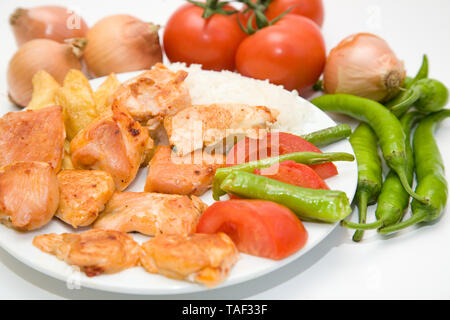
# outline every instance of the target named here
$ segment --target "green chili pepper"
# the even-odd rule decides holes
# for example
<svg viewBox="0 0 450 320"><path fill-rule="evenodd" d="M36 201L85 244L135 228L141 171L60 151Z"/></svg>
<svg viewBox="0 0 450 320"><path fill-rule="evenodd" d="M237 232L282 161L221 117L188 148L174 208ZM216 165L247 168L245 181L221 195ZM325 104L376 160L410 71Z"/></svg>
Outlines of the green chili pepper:
<svg viewBox="0 0 450 320"><path fill-rule="evenodd" d="M412 80L412 82L408 83L405 88L408 89L416 82L422 79L428 78L429 68L429 64L428 59L426 54L424 54L422 59L422 63L420 68L416 75Z"/></svg>
<svg viewBox="0 0 450 320"><path fill-rule="evenodd" d="M375 213L377 221L372 223L363 224L346 221L345 226L349 228L364 230L374 229L388 226L399 222L402 218L409 204L410 196L404 189L396 173L392 169L386 177L382 185L381 191L378 198L377 208ZM424 116L418 112L411 112L404 115L400 120L406 136L405 143L406 143L407 165L407 175L408 183L412 184L414 173L414 159L410 141L410 134L415 123Z"/></svg>
<svg viewBox="0 0 450 320"><path fill-rule="evenodd" d="M421 222L429 222L437 219L441 214L447 202L448 190L447 183L445 179L445 170L442 158L440 152L433 135L436 128L441 121L450 116L450 110L442 110L442 111L432 114L424 118L419 124L415 132L413 141L414 157L416 168L417 183L416 192L421 195L430 199L429 204L424 204L413 200L411 204L412 211L412 215L409 219L387 227L379 229L379 233L391 233Z"/></svg>
<svg viewBox="0 0 450 320"><path fill-rule="evenodd" d="M394 112L395 115L400 118L411 106L411 102L410 102L412 91L408 90L418 81L422 79L428 78L428 74L429 66L427 55L423 55L422 63L419 70L414 78L406 77L403 86L404 90L393 99L385 105L390 109L396 105L397 111Z"/></svg>
<svg viewBox="0 0 450 320"><path fill-rule="evenodd" d="M347 124L340 124L336 126L331 127L317 131L307 134L300 136L304 139L313 144L317 147L322 147L349 137L352 132L351 127Z"/></svg>
<svg viewBox="0 0 450 320"><path fill-rule="evenodd" d="M366 221L367 211L367 205L375 203L380 192L382 183L382 167L380 158L378 152L377 136L370 126L362 122L351 135L349 140L355 153L358 166L358 184L355 199L358 207L359 215L359 223L363 225ZM361 240L363 235L364 230L358 230L353 234L353 239L356 243ZM343 225L347 225L348 221L343 221Z"/></svg>
<svg viewBox="0 0 450 320"><path fill-rule="evenodd" d="M408 89L413 83L414 78L407 76L406 75L403 85L402 89ZM402 92L393 99L388 102L389 103L390 103L401 96L402 93L406 91L407 90L404 90L400 92Z"/></svg>
<svg viewBox="0 0 450 320"><path fill-rule="evenodd" d="M351 210L348 198L345 193L341 191L303 188L258 175L246 172L239 171L229 174L219 187L226 192L247 198L269 200L285 206L292 210L300 219L325 222L334 223L343 219L350 214Z"/></svg>
<svg viewBox="0 0 450 320"><path fill-rule="evenodd" d="M286 160L292 160L296 162L309 165L322 163L336 161L354 161L354 155L347 153L326 153L304 152L295 152L297 153L292 153L250 162L249 162L234 166L220 168L216 170L213 182L213 197L216 201L220 199L220 196L227 194L221 190L220 186L223 180L231 173L237 171L243 171L253 173L255 169L265 168Z"/></svg>
<svg viewBox="0 0 450 320"><path fill-rule="evenodd" d="M410 109L414 105L416 109L424 113L429 113L438 111L444 108L448 100L448 90L444 84L437 80L426 78L428 79L422 79L413 84L409 90L405 92L405 96L403 100L397 104L390 107L391 112L398 116L402 115Z"/></svg>
<svg viewBox="0 0 450 320"><path fill-rule="evenodd" d="M324 111L328 111L342 113L353 117L370 125L377 135L380 147L387 165L396 172L405 190L414 198L421 202L428 203L427 197L417 195L412 189L407 178L407 162L405 138L405 134L399 121L387 108L375 101L364 98L346 94L333 94L331 95L324 95L316 98L310 101Z"/></svg>

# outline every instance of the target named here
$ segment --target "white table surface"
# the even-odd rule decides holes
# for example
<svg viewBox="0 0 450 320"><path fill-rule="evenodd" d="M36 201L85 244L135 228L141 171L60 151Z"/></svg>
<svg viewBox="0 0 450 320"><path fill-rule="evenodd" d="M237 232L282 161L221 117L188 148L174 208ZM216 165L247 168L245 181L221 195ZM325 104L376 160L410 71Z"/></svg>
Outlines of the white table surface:
<svg viewBox="0 0 450 320"><path fill-rule="evenodd" d="M338 227L319 245L298 260L275 272L241 285L200 294L166 297L120 295L83 288L69 290L65 282L53 279L22 264L0 248L0 299L144 299L161 298L204 299L450 299L450 252L448 248L450 241L450 221L449 212L444 212L442 217L437 223L408 229L388 238L379 236L374 232L367 232L362 243L351 242L352 231ZM385 38L400 58L404 60L409 75L413 75L419 67L423 53L427 53L430 61L430 76L440 80L450 87L450 42L448 34L450 30L450 0L325 0L325 20L323 31L328 50L349 34L359 32L373 32ZM3 24L0 30L1 47L0 56L3 61L0 66L0 98L2 104L7 103L6 73L8 61L17 48L7 21L9 14L18 6L29 7L41 4L63 4L80 13L90 25L103 16L118 13L126 13L163 25L170 12L183 1L177 0L141 0L113 1L109 0L19 1L0 1L0 20ZM444 160L450 173L450 120L446 120L436 135Z"/></svg>

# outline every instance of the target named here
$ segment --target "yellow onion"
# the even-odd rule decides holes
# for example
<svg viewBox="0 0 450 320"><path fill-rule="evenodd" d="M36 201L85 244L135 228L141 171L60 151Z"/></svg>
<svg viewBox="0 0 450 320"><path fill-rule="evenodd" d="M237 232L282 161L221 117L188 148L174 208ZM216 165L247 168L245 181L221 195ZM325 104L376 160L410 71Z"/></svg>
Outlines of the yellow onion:
<svg viewBox="0 0 450 320"><path fill-rule="evenodd" d="M323 80L324 89L326 93L344 93L356 95L382 102L388 100L397 94L404 81L406 74L404 67L403 62L398 59L395 54L390 48L386 41L375 35L367 33L359 33L346 38L338 44L335 48L331 50L326 63Z"/></svg>
<svg viewBox="0 0 450 320"><path fill-rule="evenodd" d="M92 76L97 77L108 75L113 72L116 73L148 69L157 62L162 62L162 52L158 34L159 27L151 23L147 23L128 15L114 15L102 19L95 24L87 33L88 44L84 54L84 59L88 69Z"/></svg>
<svg viewBox="0 0 450 320"><path fill-rule="evenodd" d="M88 26L80 16L66 8L58 6L42 6L28 9L17 8L10 17L10 23L14 33L16 41L19 46L31 40L43 38L53 40L62 43L67 39L76 38L85 38L88 28Z"/></svg>
<svg viewBox="0 0 450 320"><path fill-rule="evenodd" d="M86 43L86 39L75 39L67 40L66 43L61 43L47 39L36 39L28 42L21 46L11 59L9 63L7 74L8 92L12 101L18 105L23 107L27 105L31 99L32 91L32 78L34 74L40 70L44 70L51 75L61 84L67 72L71 69L81 69L80 57Z"/></svg>

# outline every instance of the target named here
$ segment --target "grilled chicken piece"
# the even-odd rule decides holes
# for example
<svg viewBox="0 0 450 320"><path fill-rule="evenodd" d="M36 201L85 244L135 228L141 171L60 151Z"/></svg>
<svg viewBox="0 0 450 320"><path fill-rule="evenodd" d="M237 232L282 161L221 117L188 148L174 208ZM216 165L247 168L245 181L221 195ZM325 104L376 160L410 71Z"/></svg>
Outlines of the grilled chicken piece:
<svg viewBox="0 0 450 320"><path fill-rule="evenodd" d="M224 139L226 139L227 145L235 142L229 137L242 136L249 136L255 138L266 133L266 129L270 128L277 119L279 111L262 106L252 106L241 104L213 104L211 105L196 105L182 110L172 116L169 116L164 119L164 126L167 132L170 144L175 147L175 152L179 155L184 155L193 151L205 147L222 151Z"/></svg>
<svg viewBox="0 0 450 320"><path fill-rule="evenodd" d="M76 228L80 226L87 226L93 223L105 206L106 202L111 198L115 190L114 180L110 174L104 171L96 170L62 170L57 174L60 190L60 198L59 207L56 213L57 217Z"/></svg>
<svg viewBox="0 0 450 320"><path fill-rule="evenodd" d="M71 142L70 147L71 158L74 168L79 169L96 169L105 171L111 174L114 180L117 190L124 190L135 178L139 168L146 158L148 153L153 149L153 140L149 137L147 129L143 127L136 121L124 110L115 103L112 106L112 111L95 120L85 128L78 133Z"/></svg>
<svg viewBox="0 0 450 320"><path fill-rule="evenodd" d="M211 187L216 169L225 166L225 158L222 154L218 155L210 155L209 153L199 150L187 155L180 157L173 153L169 146L158 146L148 168L148 174L145 187L145 192L156 192L172 194L194 195L199 196L205 193Z"/></svg>
<svg viewBox="0 0 450 320"><path fill-rule="evenodd" d="M65 131L64 126L62 108L59 106L52 106L37 110L29 110L17 112L9 112L0 119L0 167L19 162L29 162L33 161L49 163L53 168L55 172L59 171L61 166L64 150Z"/></svg>
<svg viewBox="0 0 450 320"><path fill-rule="evenodd" d="M184 82L188 74L186 71L182 71L172 72L163 65L158 63L150 70L145 72L138 76L123 83L116 91L114 97L120 105L127 109L132 116L137 120L142 122L152 119L156 120L155 125L165 117L191 105L191 99L188 88Z"/></svg>
<svg viewBox="0 0 450 320"><path fill-rule="evenodd" d="M49 222L52 218L57 210L59 199L58 181L55 173L51 165L44 162L16 162L16 163L0 168L0 220L8 226L22 230L32 230L40 228Z"/></svg>
<svg viewBox="0 0 450 320"><path fill-rule="evenodd" d="M139 245L128 234L116 231L107 230L89 230L81 233L47 234L39 235L33 239L33 245L45 252L54 255L59 259L64 261L68 264L77 266L89 277L96 276L102 274L112 274L138 265L141 249Z"/></svg>
<svg viewBox="0 0 450 320"><path fill-rule="evenodd" d="M224 233L216 234L167 235L158 235L150 240L142 244L142 252L141 263L148 272L153 273L159 273L170 278L187 280L195 282L211 287L218 285L227 277L231 268L239 260L239 253L232 240Z"/></svg>
<svg viewBox="0 0 450 320"><path fill-rule="evenodd" d="M206 206L200 199L194 196L191 198L181 195L172 195L155 193L135 192L120 192L114 194L108 203L105 209L94 223L93 227L108 230L115 230L125 232L131 232L135 231L147 235L153 236L157 234L185 234L195 232L198 221Z"/></svg>

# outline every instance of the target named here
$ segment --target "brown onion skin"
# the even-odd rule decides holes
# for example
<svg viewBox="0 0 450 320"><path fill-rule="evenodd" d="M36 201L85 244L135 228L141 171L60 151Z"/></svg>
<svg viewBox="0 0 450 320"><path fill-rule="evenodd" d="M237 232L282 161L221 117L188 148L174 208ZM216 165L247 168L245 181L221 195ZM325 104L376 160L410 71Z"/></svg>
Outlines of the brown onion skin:
<svg viewBox="0 0 450 320"><path fill-rule="evenodd" d="M95 77L99 77L108 75L113 72L117 73L141 70L151 68L156 62L162 62L163 55L156 26L154 31L151 30L151 25L129 15L114 15L103 18L99 21L88 31L87 36L88 43L84 55L84 59L91 75Z"/></svg>
<svg viewBox="0 0 450 320"><path fill-rule="evenodd" d="M367 33L358 33L347 37L340 42L337 46L330 51L326 64L323 77L324 91L331 94L336 93L343 93L352 94L378 101L383 102L388 100L397 94L406 76L406 72L404 68L403 62L398 59L385 40L373 34Z"/></svg>
<svg viewBox="0 0 450 320"><path fill-rule="evenodd" d="M77 20L73 20L75 13L69 12L67 8L58 6L41 6L27 9L18 8L10 17L10 22L18 47L31 40L44 38L52 40L62 43L67 39L76 38L84 38L88 30L87 24L81 17L77 15ZM69 20L69 26L73 24L75 26L74 30L68 27Z"/></svg>
<svg viewBox="0 0 450 320"><path fill-rule="evenodd" d="M62 44L52 40L46 39L35 39L28 42L21 46L11 59L8 66L7 76L8 90L9 95L12 101L19 106L23 107L27 106L31 99L32 93L32 78L35 73L40 70L44 70L54 77L61 85L67 72L71 69L81 69L81 64L79 58L73 52L73 47L69 44Z"/></svg>

